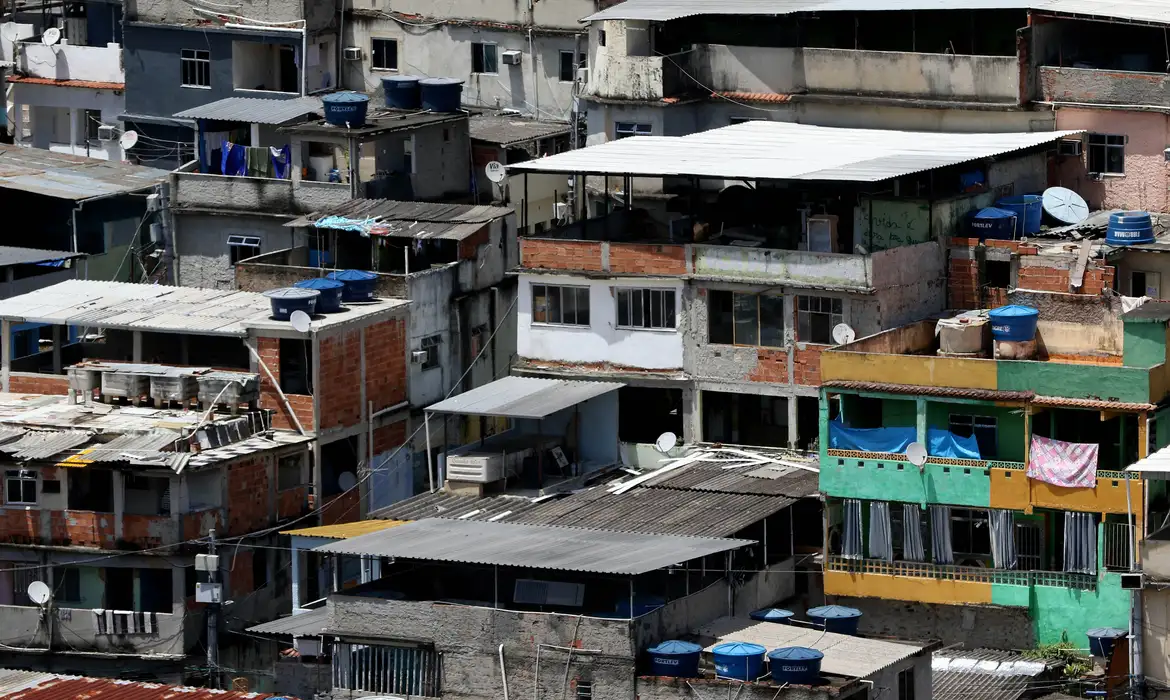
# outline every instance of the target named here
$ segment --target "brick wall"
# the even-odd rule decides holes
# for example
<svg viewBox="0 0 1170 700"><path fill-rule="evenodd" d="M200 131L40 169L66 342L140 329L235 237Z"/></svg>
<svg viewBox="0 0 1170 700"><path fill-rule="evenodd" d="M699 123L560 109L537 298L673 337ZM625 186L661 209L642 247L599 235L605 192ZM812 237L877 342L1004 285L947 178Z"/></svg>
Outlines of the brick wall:
<svg viewBox="0 0 1170 700"><path fill-rule="evenodd" d="M366 390L367 401L372 401L375 411L407 401L406 324L405 319L391 319L366 328L365 334Z"/></svg>
<svg viewBox="0 0 1170 700"><path fill-rule="evenodd" d="M360 383L361 379L361 334L357 329L321 338L320 343L317 394L319 399L320 413L319 428L323 431L333 428L357 425L362 419Z"/></svg>
<svg viewBox="0 0 1170 700"><path fill-rule="evenodd" d="M392 450L402 445L406 442L407 432L407 421L403 420L383 426L374 430L374 454L381 454L387 451Z"/></svg>
<svg viewBox="0 0 1170 700"><path fill-rule="evenodd" d="M978 262L973 259L960 258L952 256L949 263L949 293L948 304L951 309L971 309L980 307L979 289Z"/></svg>
<svg viewBox="0 0 1170 700"><path fill-rule="evenodd" d="M819 364L820 355L828 346L807 344L803 350L798 347L794 354L794 372L793 383L808 386L820 386Z"/></svg>
<svg viewBox="0 0 1170 700"><path fill-rule="evenodd" d="M254 553L245 547L239 547L228 560L229 573L228 573L229 591L231 595L236 596L246 595L254 591L253 563Z"/></svg>
<svg viewBox="0 0 1170 700"><path fill-rule="evenodd" d="M216 529L218 533L223 531L223 521L221 509L216 508L193 513L185 513L182 517L182 539L186 541L206 536L211 529Z"/></svg>
<svg viewBox="0 0 1170 700"><path fill-rule="evenodd" d="M1039 291L1056 292L1069 292L1069 270L1057 268L1034 265L1027 266L1021 265L1017 275L1017 288Z"/></svg>
<svg viewBox="0 0 1170 700"><path fill-rule="evenodd" d="M273 520L269 507L270 490L274 487L270 481L268 471L268 460L263 457L251 457L231 463L227 466L228 480L227 529L224 535L235 535L248 533L267 527Z"/></svg>
<svg viewBox="0 0 1170 700"><path fill-rule="evenodd" d="M521 267L529 269L545 269L599 271L603 270L602 263L601 243L584 241L571 241L524 238L520 242Z"/></svg>
<svg viewBox="0 0 1170 700"><path fill-rule="evenodd" d="M110 513L98 513L86 511L51 511L50 516L50 533L52 545L83 546L111 549L115 548L114 527L114 515Z"/></svg>
<svg viewBox="0 0 1170 700"><path fill-rule="evenodd" d="M1105 267L1097 267L1086 270L1081 291L1085 294L1096 295L1114 287L1115 268L1110 266Z"/></svg>
<svg viewBox="0 0 1170 700"><path fill-rule="evenodd" d="M360 495L358 487L338 495L327 502L321 510L321 525L327 525L358 521L360 517Z"/></svg>
<svg viewBox="0 0 1170 700"><path fill-rule="evenodd" d="M785 349L778 349L760 348L757 352L758 363L749 376L750 381L776 383L788 383L787 365L789 352Z"/></svg>
<svg viewBox="0 0 1170 700"><path fill-rule="evenodd" d="M13 372L10 376L10 393L58 395L66 395L69 389L68 378L63 375L51 375Z"/></svg>
<svg viewBox="0 0 1170 700"><path fill-rule="evenodd" d="M174 524L169 516L155 516L124 514L123 519L122 541L135 546L143 548L157 547L177 542L177 535Z"/></svg>
<svg viewBox="0 0 1170 700"><path fill-rule="evenodd" d="M285 429L295 429L295 425L276 388L262 368L260 372L261 390L260 404L262 408L274 410L273 423L274 427ZM280 381L280 362L279 339L262 337L257 339L257 353L276 379ZM285 393L289 403L305 431L313 431L313 412L311 396Z"/></svg>
<svg viewBox="0 0 1170 700"><path fill-rule="evenodd" d="M477 250L479 246L488 244L490 237L490 224L486 224L480 231L460 241L458 247L458 253L459 259L466 260L474 260L477 256Z"/></svg>
<svg viewBox="0 0 1170 700"><path fill-rule="evenodd" d="M26 509L10 508L0 512L0 541L22 544L39 544L42 536L40 525L40 511L35 509Z"/></svg>
<svg viewBox="0 0 1170 700"><path fill-rule="evenodd" d="M676 275L683 275L687 274L686 247L679 245L656 245L609 243L609 271L617 273Z"/></svg>
<svg viewBox="0 0 1170 700"><path fill-rule="evenodd" d="M308 506L308 501L309 487L302 486L283 490L278 493L278 518L282 520L299 516L307 512Z"/></svg>
<svg viewBox="0 0 1170 700"><path fill-rule="evenodd" d="M950 309L989 308L1006 304L1008 289L986 286L986 280L980 280L977 253L979 245L978 239L952 238L949 260L948 299ZM982 244L991 249L1006 249L1015 254L1016 266L1015 288L1064 294L1073 291L1070 287L1070 269L1075 250L1066 250L1062 256L1039 256L1039 246L1013 241L989 240ZM1097 295L1113 286L1115 270L1101 261L1089 260L1079 293L1089 295Z"/></svg>

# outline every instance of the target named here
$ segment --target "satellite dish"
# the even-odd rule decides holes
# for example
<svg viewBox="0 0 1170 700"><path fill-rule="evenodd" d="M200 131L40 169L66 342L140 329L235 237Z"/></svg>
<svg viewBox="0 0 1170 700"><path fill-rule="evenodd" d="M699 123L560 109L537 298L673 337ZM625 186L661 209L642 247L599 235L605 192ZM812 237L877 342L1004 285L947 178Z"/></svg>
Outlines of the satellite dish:
<svg viewBox="0 0 1170 700"><path fill-rule="evenodd" d="M668 431L660 435L656 440L654 444L656 449L662 453L667 453L677 445L677 437L675 433Z"/></svg>
<svg viewBox="0 0 1170 700"><path fill-rule="evenodd" d="M485 167L485 172L486 176L491 182L496 183L503 181L506 176L505 166L497 161L490 161Z"/></svg>
<svg viewBox="0 0 1170 700"><path fill-rule="evenodd" d="M338 478L338 485L343 491L347 491L355 487L357 483L354 473L348 471L340 474Z"/></svg>
<svg viewBox="0 0 1170 700"><path fill-rule="evenodd" d="M1080 223L1086 220L1089 214L1089 207L1081 196L1069 189L1061 187L1053 187L1045 190L1042 195L1042 208L1051 217L1064 224L1071 225Z"/></svg>
<svg viewBox="0 0 1170 700"><path fill-rule="evenodd" d="M38 580L30 583L27 589L27 594L30 599L38 605L44 605L51 599L51 590L47 584Z"/></svg>
<svg viewBox="0 0 1170 700"><path fill-rule="evenodd" d="M47 46L52 46L58 43L61 38L61 32L59 28L52 27L45 30L42 36L42 43Z"/></svg>
<svg viewBox="0 0 1170 700"><path fill-rule="evenodd" d="M138 135L136 131L132 130L127 130L121 136L118 143L123 150L128 150L134 147L138 141Z"/></svg>
<svg viewBox="0 0 1170 700"><path fill-rule="evenodd" d="M921 467L927 462L927 451L924 445L918 442L914 442L907 446L906 454L909 461L916 466Z"/></svg>
<svg viewBox="0 0 1170 700"><path fill-rule="evenodd" d="M305 312L301 310L295 310L290 316L290 321L293 329L301 333L305 333L310 330L311 322L311 317Z"/></svg>
<svg viewBox="0 0 1170 700"><path fill-rule="evenodd" d="M832 331L832 339L836 344L841 345L853 342L855 338L855 332L848 324L840 323L835 326Z"/></svg>

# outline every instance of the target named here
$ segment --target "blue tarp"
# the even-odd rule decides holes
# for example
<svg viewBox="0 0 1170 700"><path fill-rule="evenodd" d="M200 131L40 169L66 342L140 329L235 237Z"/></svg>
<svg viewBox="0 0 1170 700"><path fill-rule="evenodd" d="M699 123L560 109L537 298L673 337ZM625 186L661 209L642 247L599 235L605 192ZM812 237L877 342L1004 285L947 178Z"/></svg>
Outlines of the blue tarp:
<svg viewBox="0 0 1170 700"><path fill-rule="evenodd" d="M898 454L905 453L908 446L916 440L916 429L912 427L893 427L869 429L850 428L838 421L832 421L829 426L829 447L835 449ZM928 454L932 456L967 459L981 459L978 444L974 437L960 437L947 430L928 428Z"/></svg>

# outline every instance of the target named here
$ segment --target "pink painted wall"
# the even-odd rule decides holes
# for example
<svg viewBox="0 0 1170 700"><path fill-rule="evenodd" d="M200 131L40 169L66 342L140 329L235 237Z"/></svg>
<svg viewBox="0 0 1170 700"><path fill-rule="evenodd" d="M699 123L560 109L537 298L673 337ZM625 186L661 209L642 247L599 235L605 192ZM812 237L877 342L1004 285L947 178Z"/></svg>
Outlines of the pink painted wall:
<svg viewBox="0 0 1170 700"><path fill-rule="evenodd" d="M1056 184L1072 189L1082 195L1093 209L1106 208L1137 209L1161 212L1170 211L1170 164L1165 161L1164 151L1170 144L1170 116L1164 114L1110 109L1060 108L1056 112L1056 130L1084 129L1089 132L1112 134L1124 134L1129 137L1125 150L1125 176L1105 176L1101 182L1090 181L1087 176L1087 137L1085 144L1085 154L1079 159L1066 157L1057 159Z"/></svg>

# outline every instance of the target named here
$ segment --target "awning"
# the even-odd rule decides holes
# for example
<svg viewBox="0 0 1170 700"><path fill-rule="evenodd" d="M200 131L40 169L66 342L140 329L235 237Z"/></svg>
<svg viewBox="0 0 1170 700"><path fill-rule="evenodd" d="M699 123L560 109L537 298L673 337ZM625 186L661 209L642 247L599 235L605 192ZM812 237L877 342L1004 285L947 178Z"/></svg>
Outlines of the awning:
<svg viewBox="0 0 1170 700"><path fill-rule="evenodd" d="M1165 479L1170 475L1170 445L1158 450L1129 466L1123 471L1142 474L1148 478Z"/></svg>
<svg viewBox="0 0 1170 700"><path fill-rule="evenodd" d="M304 613L296 614L261 624L247 629L246 631L255 634L280 636L285 637L290 636L296 638L318 636L322 634L328 621L328 608L322 607Z"/></svg>
<svg viewBox="0 0 1170 700"><path fill-rule="evenodd" d="M564 380L530 377L509 376L429 406L426 411L433 413L536 419L542 419L559 411L623 387L623 383Z"/></svg>
<svg viewBox="0 0 1170 700"><path fill-rule="evenodd" d="M384 530L401 525L407 521L382 519L375 519L311 527L283 531L279 534L294 536L330 539L346 539Z"/></svg>
<svg viewBox="0 0 1170 700"><path fill-rule="evenodd" d="M695 559L753 544L750 540L627 533L567 527L553 527L497 522L454 520L433 518L408 523L397 527L318 547L313 550L320 553L403 558L408 559L613 574L638 575Z"/></svg>

